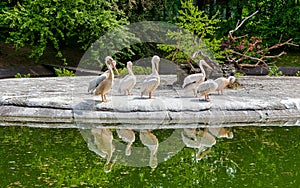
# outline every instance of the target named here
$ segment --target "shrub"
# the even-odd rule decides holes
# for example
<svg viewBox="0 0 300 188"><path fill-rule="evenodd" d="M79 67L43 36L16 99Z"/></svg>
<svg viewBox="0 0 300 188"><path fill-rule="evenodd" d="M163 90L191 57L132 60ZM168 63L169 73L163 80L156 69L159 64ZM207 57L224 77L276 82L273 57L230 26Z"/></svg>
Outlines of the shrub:
<svg viewBox="0 0 300 188"><path fill-rule="evenodd" d="M18 73L13 77L18 78L30 78L31 74L30 73L22 75L19 73Z"/></svg>
<svg viewBox="0 0 300 188"><path fill-rule="evenodd" d="M216 18L217 14L210 18L202 11L198 10L198 7L194 6L192 0L182 1L182 8L179 12L178 16L174 20L175 24L184 30L177 32L170 32L169 34L171 38L178 41L178 46L173 46L160 44L159 48L169 53L168 58L172 58L178 62L184 62L188 59L191 54L195 52L200 48L204 53L206 55L217 58L222 58L224 53L221 49L221 40L216 38L214 34L218 28L216 24L220 22L220 20ZM177 47L179 50L178 52Z"/></svg>
<svg viewBox="0 0 300 188"><path fill-rule="evenodd" d="M69 76L75 76L74 72L72 71L70 71L64 68L54 68L55 72L55 73L58 77Z"/></svg>
<svg viewBox="0 0 300 188"><path fill-rule="evenodd" d="M60 0L25 0L8 10L3 10L0 20L1 20L11 28L10 36L8 37L7 42L13 43L18 48L28 45L33 48L30 57L38 59L44 52L47 46L53 46L57 51L57 56L63 59L63 55L61 51L62 47L66 45L75 47L79 47L85 50L97 39L106 32L120 25L128 23L122 12L117 10L114 5L114 1L92 0L85 1L81 0L68 1Z"/></svg>
<svg viewBox="0 0 300 188"><path fill-rule="evenodd" d="M269 68L269 71L267 75L270 76L283 76L283 75L282 71L278 71L278 68L275 64L274 66Z"/></svg>

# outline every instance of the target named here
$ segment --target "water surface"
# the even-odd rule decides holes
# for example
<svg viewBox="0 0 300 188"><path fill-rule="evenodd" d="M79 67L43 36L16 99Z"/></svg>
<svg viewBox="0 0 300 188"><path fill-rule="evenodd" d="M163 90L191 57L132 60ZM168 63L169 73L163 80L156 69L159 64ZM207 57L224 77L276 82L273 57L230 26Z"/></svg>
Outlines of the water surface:
<svg viewBox="0 0 300 188"><path fill-rule="evenodd" d="M278 127L270 126L266 127L239 127L229 128L233 133L233 138L216 138L216 142L213 146L202 148L199 159L199 149L188 147L181 142L182 137L174 138L174 143L167 138L183 130L155 130L151 131L160 143L157 153L158 166L152 169L149 165L150 150L140 140L139 133L135 130L136 139L132 146L132 152L130 156L125 155L125 144L117 135L116 130L111 130L114 138L115 151L111 161L115 160L109 173L105 173L104 166L107 161L89 147L84 138L82 132L77 129L62 129L15 127L0 127L0 134L0 178L0 187L117 187L131 187L135 186L152 187L171 187L175 186L186 187L196 186L201 187L297 187L300 183L300 177L299 173L300 161L299 139L300 127ZM123 165L132 157L138 165L142 161L145 166ZM178 150L167 153L168 149L173 150L172 144L184 146ZM170 147L162 147L167 140ZM123 143L120 148L116 143ZM144 157L137 158L137 154ZM137 148L144 152L139 153Z"/></svg>

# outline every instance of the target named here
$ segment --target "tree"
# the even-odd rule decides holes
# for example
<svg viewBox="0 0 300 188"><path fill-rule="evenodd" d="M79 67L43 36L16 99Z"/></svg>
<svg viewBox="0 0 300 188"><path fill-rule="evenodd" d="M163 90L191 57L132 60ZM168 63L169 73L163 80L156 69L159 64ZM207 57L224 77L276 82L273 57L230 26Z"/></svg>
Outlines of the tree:
<svg viewBox="0 0 300 188"><path fill-rule="evenodd" d="M128 23L127 19L122 12L115 7L117 7L114 0L110 1L98 0L90 0L86 1L80 0L53 0L24 0L8 10L4 10L0 17L3 23L8 25L11 30L7 39L7 42L13 43L18 48L28 45L33 49L30 57L38 59L44 52L47 46L51 46L55 48L57 52L57 56L65 60L61 51L64 46L72 46L81 48L85 50L97 39L106 32L121 25Z"/></svg>

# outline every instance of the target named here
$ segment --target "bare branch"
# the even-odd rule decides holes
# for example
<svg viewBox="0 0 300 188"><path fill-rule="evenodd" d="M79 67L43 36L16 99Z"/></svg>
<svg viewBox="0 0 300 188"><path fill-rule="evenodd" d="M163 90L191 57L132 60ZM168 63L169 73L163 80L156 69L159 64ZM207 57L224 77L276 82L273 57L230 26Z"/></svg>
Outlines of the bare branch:
<svg viewBox="0 0 300 188"><path fill-rule="evenodd" d="M235 51L232 51L233 54L236 54L240 56L244 57L248 59L251 59L259 61L264 62L263 60L258 58L246 55Z"/></svg>
<svg viewBox="0 0 300 188"><path fill-rule="evenodd" d="M242 20L240 24L237 24L236 28L233 30L229 31L229 36L230 34L231 38L233 38L232 34L236 31L242 26L245 21L252 17L259 12L258 10L256 11L249 16L248 16Z"/></svg>
<svg viewBox="0 0 300 188"><path fill-rule="evenodd" d="M280 53L280 54L272 56L263 56L266 58L278 58L282 56L283 55L287 54L287 53L283 51L283 52Z"/></svg>

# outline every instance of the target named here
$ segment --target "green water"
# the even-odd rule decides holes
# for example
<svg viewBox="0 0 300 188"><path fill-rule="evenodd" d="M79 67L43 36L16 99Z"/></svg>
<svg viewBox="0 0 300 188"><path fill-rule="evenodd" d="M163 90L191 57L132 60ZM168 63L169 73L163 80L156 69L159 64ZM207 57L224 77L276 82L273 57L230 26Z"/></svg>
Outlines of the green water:
<svg viewBox="0 0 300 188"><path fill-rule="evenodd" d="M300 152L299 148L300 138L300 127L237 127L232 129L234 135L233 139L218 138L216 144L210 148L209 153L200 160L195 159L196 149L185 147L167 161L159 163L156 169L152 169L148 166L144 167L133 167L115 164L110 173L105 173L103 169L106 160L89 150L86 143L78 129L54 129L19 127L0 127L0 187L299 187L300 183L299 171L300 167ZM165 135L171 135L170 130L164 131L156 130L155 133L159 140L163 139ZM137 140L136 147L140 144Z"/></svg>

